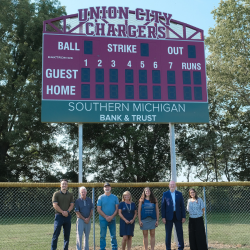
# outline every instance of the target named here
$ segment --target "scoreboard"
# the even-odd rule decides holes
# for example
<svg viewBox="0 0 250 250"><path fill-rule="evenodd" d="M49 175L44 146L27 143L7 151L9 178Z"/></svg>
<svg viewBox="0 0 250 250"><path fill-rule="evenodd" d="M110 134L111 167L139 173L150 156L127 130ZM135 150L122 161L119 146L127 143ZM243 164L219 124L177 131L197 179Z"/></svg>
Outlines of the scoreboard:
<svg viewBox="0 0 250 250"><path fill-rule="evenodd" d="M98 36L82 34L43 32L43 75L42 98L42 122L121 122L174 123L178 122L193 123L208 123L208 104L204 48L204 40L197 40L173 39L166 37L162 39L149 39L137 37L120 37Z"/></svg>

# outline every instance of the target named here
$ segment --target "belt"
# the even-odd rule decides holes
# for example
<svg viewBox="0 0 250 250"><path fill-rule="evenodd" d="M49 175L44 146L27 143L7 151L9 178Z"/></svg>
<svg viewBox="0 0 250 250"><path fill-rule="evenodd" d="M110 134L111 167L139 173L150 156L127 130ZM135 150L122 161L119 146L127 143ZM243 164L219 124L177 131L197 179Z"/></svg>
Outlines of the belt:
<svg viewBox="0 0 250 250"><path fill-rule="evenodd" d="M54 214L58 215L56 214L62 215L62 213L58 213L58 212Z"/></svg>

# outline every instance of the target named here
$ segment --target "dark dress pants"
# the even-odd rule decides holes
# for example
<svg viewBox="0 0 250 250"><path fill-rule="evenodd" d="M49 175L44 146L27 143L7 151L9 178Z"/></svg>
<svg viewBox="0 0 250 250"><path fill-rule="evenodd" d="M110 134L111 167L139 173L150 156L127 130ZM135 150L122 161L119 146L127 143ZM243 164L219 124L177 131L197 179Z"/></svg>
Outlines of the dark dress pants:
<svg viewBox="0 0 250 250"><path fill-rule="evenodd" d="M189 218L189 223L188 227L189 231L189 239L190 249L193 250L207 250L207 246L205 230L204 226L203 217L198 217L200 218Z"/></svg>
<svg viewBox="0 0 250 250"><path fill-rule="evenodd" d="M69 241L71 228L71 216L69 213L68 217L64 217L64 216L60 214L56 214L55 216L54 225L54 231L51 244L51 250L56 250L57 248L58 237L59 237L61 231L61 227L63 226L64 238L64 250L68 250Z"/></svg>
<svg viewBox="0 0 250 250"><path fill-rule="evenodd" d="M177 220L176 215L174 212L173 219L171 220L166 220L165 228L166 232L166 248L167 250L171 250L171 239L173 224L175 224L176 231L178 239L178 250L183 250L184 246L183 234L182 221L183 220Z"/></svg>

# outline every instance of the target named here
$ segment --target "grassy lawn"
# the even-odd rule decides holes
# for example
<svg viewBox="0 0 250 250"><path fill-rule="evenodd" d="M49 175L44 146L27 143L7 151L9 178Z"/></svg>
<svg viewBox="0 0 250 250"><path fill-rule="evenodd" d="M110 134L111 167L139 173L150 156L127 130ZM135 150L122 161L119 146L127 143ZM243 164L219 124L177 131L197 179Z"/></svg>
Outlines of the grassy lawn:
<svg viewBox="0 0 250 250"><path fill-rule="evenodd" d="M7 250L39 250L50 249L51 240L53 232L53 218L49 217L33 218L1 218L0 223L0 249ZM250 236L249 238L250 226L249 219L249 215L245 214L230 216L223 214L216 214L208 216L208 243L217 243L236 246L237 244L241 249L250 250ZM135 234L133 240L133 246L143 246L143 239L142 234L137 221L135 228ZM163 224L160 224L156 231L156 243L164 244L165 238L165 228ZM76 234L75 217L73 217L72 224L70 244L70 248L75 249ZM98 222L95 225L95 241L96 249L99 249L99 237L100 231ZM188 222L183 224L184 238L186 244L188 241ZM63 233L62 231L58 241L58 250L63 248ZM117 237L118 245L121 246L121 238L119 235L119 220L117 217ZM93 223L92 225L90 239L90 247L93 247ZM110 243L110 237L108 232L107 234L107 248L111 248Z"/></svg>
<svg viewBox="0 0 250 250"><path fill-rule="evenodd" d="M42 250L46 249L50 249L50 245L53 231L53 224L13 224L11 225L0 225L1 236L0 237L0 249L8 250L19 249L24 250L33 249ZM250 245L249 233L250 229L250 225L228 225L215 224L211 225L208 225L209 239L208 237L209 243L216 242L227 244L231 244L235 245L240 244L243 246ZM142 246L142 233L137 223L135 230L135 235L133 239L133 246ZM165 233L164 225L160 225L156 230L156 243L164 243ZM76 233L75 223L72 224L70 247L75 248ZM96 236L96 249L98 249L99 243L99 227L97 224L95 228ZM61 232L58 243L58 249L62 249L63 243L63 233ZM183 229L185 242L188 242L187 225L186 223ZM119 236L119 225L117 225L117 238L119 246L121 245L121 239ZM92 235L90 235L90 246L93 246L93 226L92 228ZM110 238L108 233L107 236L107 248L110 248ZM232 231L233 228L237 229L237 233ZM249 247L244 249L250 249Z"/></svg>

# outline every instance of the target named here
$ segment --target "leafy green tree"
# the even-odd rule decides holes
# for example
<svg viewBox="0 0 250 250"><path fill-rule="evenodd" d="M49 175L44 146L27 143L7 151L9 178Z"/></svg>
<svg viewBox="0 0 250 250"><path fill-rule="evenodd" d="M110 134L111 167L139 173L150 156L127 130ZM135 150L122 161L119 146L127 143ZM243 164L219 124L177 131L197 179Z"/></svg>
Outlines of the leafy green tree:
<svg viewBox="0 0 250 250"><path fill-rule="evenodd" d="M209 35L205 40L209 53L207 60L209 107L210 123L203 125L189 125L187 129L183 131L182 141L179 145L182 152L183 159L188 165L193 167L195 176L204 181L219 181L224 174L228 181L237 180L250 180L250 118L250 76L249 72L250 64L250 41L249 37L250 31L250 0L245 0L241 1L237 0L225 0L220 2L219 7L212 12L216 23L215 28L209 29ZM188 145L188 150L181 147L186 144Z"/></svg>
<svg viewBox="0 0 250 250"><path fill-rule="evenodd" d="M84 124L83 128L84 154L84 160L83 165L87 168L86 172L93 175L93 181L128 182L151 182L170 179L170 159L169 136L169 128L168 124L89 124ZM74 125L69 125L69 134L72 134L72 139L77 133L77 127Z"/></svg>
<svg viewBox="0 0 250 250"><path fill-rule="evenodd" d="M209 124L199 125L195 124L183 125L178 140L178 150L184 162L187 166L186 176L189 177L191 173L197 178L203 181L220 181L224 175L228 181L239 180L239 169L243 166L238 159L242 158L241 153L242 149L247 150L244 145L244 141L249 141L249 135L247 136L245 124L241 122L239 106L237 105L225 108L223 100L217 98L217 92L213 91L213 87L209 86L209 110L210 120ZM242 160L246 160L247 158L245 154Z"/></svg>
<svg viewBox="0 0 250 250"><path fill-rule="evenodd" d="M46 179L46 175L50 173L52 163L56 160L60 160L60 156L66 153L64 149L58 146L54 137L60 132L58 125L41 123L41 94L42 72L42 39L43 21L66 14L64 8L60 6L56 0L42 0L34 2L27 0L1 0L0 5L0 102L0 181L19 181L21 176L25 180L42 180Z"/></svg>
<svg viewBox="0 0 250 250"><path fill-rule="evenodd" d="M77 124L65 124L63 128L63 137L61 143L64 146L67 153L62 155L61 159L60 160L60 164L61 166L65 166L67 171L63 175L62 173L58 173L55 175L60 175L62 179L67 179L71 181L72 182L78 182L79 164L79 160L78 133L78 129L76 125ZM88 153L88 148L85 141L83 141L84 148L83 155L83 163L82 178L82 182L87 182L87 176L88 174L87 167L90 163ZM76 131L76 134L70 133L70 128L74 127Z"/></svg>
<svg viewBox="0 0 250 250"><path fill-rule="evenodd" d="M210 84L216 84L219 93L220 91L225 98L232 98L242 105L242 107L250 106L250 74L249 70L250 66L250 36L249 38L250 30L250 0L222 0L218 8L213 11L215 22L216 20L216 28L209 28L209 35L206 39L206 44L208 47L210 55L207 58L207 72Z"/></svg>
<svg viewBox="0 0 250 250"><path fill-rule="evenodd" d="M210 53L207 59L207 72L209 80L209 88L214 90L214 98L220 99L220 108L219 115L223 114L224 120L227 124L224 131L223 137L229 133L231 137L231 143L229 137L229 143L233 144L234 148L232 151L227 151L226 147L223 153L224 156L230 152L231 163L235 166L235 170L233 176L241 179L250 178L249 174L244 177L241 174L250 172L250 148L249 144L250 140L250 55L250 0L229 0L221 2L218 8L213 11L216 27L209 30L209 35L206 40L207 45Z"/></svg>

